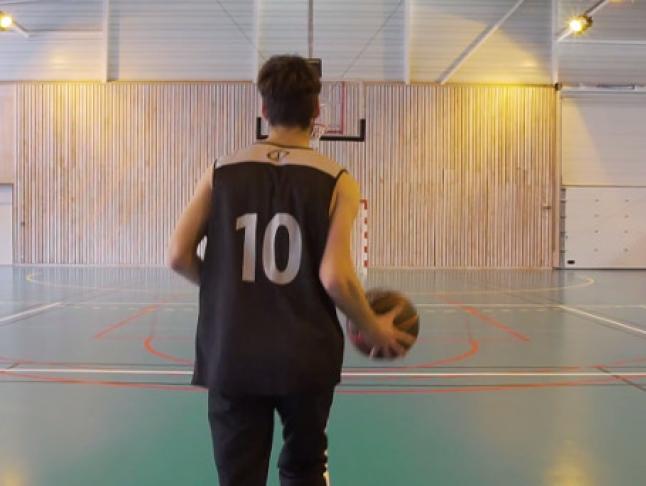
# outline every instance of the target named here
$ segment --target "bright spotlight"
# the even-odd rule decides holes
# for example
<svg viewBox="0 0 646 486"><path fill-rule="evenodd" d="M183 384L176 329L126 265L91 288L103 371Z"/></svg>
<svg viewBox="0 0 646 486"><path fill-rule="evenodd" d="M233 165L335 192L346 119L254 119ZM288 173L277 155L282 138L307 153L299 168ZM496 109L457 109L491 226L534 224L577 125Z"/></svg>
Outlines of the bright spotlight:
<svg viewBox="0 0 646 486"><path fill-rule="evenodd" d="M10 28L14 25L14 21L11 15L7 14L3 12L0 12L0 30L7 30Z"/></svg>
<svg viewBox="0 0 646 486"><path fill-rule="evenodd" d="M586 15L577 16L569 19L568 24L569 29L573 34L577 35L581 34L591 27L593 22L591 17Z"/></svg>

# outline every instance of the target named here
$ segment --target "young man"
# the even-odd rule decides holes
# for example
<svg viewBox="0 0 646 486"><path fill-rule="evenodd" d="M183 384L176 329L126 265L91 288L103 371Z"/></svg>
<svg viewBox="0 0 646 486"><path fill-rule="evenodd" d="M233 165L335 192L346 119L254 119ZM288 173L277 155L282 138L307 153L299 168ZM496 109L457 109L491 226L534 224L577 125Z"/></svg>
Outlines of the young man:
<svg viewBox="0 0 646 486"><path fill-rule="evenodd" d="M208 405L215 457L221 486L265 486L276 410L283 424L284 446L278 461L282 486L322 486L326 484L327 442L325 431L335 386L340 382L344 340L334 304L362 328L376 350L392 356L403 355L412 338L393 327L394 313L378 316L371 310L355 272L351 254L351 232L359 205L359 185L332 160L308 148L314 119L318 116L321 84L317 75L304 59L296 56L276 56L267 61L259 73L258 85L263 101L263 114L271 126L268 140L256 143L221 160L206 172L178 223L170 243L169 264L176 271L201 287L193 384L209 388ZM196 254L197 245L206 234L207 244L204 262Z"/></svg>

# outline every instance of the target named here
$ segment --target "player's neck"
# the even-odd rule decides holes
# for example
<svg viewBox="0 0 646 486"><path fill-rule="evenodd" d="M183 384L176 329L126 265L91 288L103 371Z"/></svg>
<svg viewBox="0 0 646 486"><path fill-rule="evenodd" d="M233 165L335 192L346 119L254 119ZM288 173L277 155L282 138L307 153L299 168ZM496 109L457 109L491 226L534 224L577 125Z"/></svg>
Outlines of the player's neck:
<svg viewBox="0 0 646 486"><path fill-rule="evenodd" d="M266 142L278 145L294 147L309 147L310 139L310 131L295 127L286 127L276 126L270 128L270 132Z"/></svg>

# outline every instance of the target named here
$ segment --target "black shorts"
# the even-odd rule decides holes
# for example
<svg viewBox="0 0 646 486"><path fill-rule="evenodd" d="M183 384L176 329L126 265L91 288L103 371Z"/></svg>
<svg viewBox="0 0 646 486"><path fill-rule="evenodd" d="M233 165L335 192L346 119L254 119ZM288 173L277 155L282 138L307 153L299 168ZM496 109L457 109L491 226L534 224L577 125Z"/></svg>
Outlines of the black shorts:
<svg viewBox="0 0 646 486"><path fill-rule="evenodd" d="M266 486L273 434L275 411L282 421L284 444L278 462L281 486L325 486L327 482L327 443L326 428L333 397L334 389L313 394L275 396L230 396L211 390L209 394L209 420L212 434L215 460L218 471L220 486Z"/></svg>

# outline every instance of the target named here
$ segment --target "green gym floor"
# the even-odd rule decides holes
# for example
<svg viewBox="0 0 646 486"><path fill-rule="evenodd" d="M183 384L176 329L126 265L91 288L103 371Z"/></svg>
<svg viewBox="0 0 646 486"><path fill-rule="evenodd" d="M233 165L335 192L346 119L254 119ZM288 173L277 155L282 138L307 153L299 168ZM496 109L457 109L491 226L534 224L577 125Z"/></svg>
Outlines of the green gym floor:
<svg viewBox="0 0 646 486"><path fill-rule="evenodd" d="M405 360L373 363L347 348L343 385L339 387L329 424L331 485L340 486L514 485L631 486L646 485L646 272L637 271L371 271L367 285L401 289L415 300L421 316L421 333L417 345ZM164 269L115 269L0 266L0 486L73 486L216 485L206 413L206 393L188 386L190 379L197 291ZM272 459L269 484L277 485L276 459Z"/></svg>

